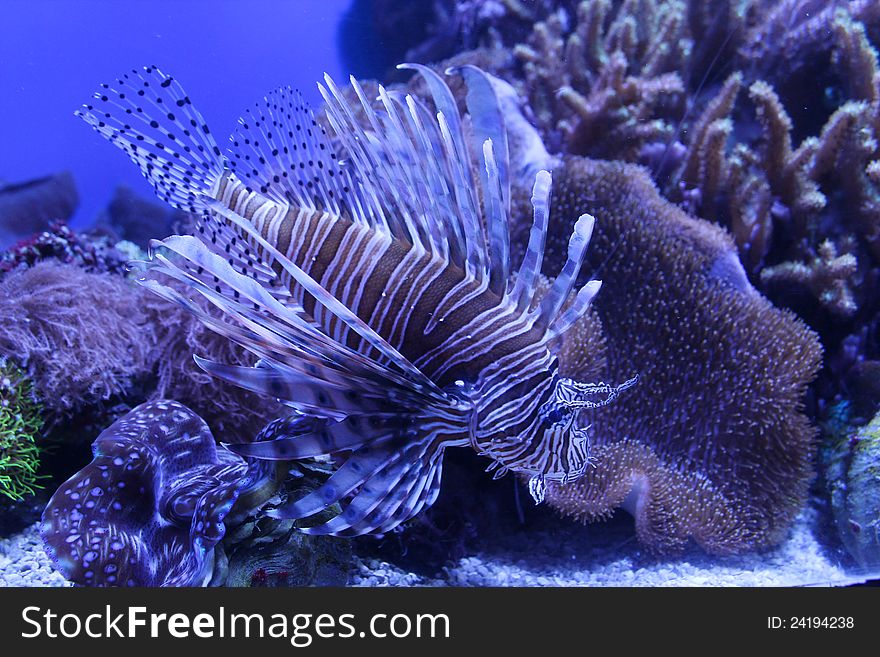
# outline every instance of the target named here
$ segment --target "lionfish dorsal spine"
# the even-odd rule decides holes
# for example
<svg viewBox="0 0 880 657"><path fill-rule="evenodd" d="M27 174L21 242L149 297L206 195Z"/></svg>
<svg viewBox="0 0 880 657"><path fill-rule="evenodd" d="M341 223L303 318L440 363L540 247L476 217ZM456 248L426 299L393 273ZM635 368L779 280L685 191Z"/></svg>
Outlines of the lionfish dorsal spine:
<svg viewBox="0 0 880 657"><path fill-rule="evenodd" d="M550 173L542 170L536 174L532 192L531 201L533 212L533 221L526 250L511 295L519 312L525 312L532 303L536 290L541 271L546 240L550 207L550 191L552 182Z"/></svg>
<svg viewBox="0 0 880 657"><path fill-rule="evenodd" d="M595 219L591 215L585 214L580 216L575 225L569 243L566 261L559 274L535 311L536 322L549 331L557 318L562 307L569 297L579 274L595 223Z"/></svg>
<svg viewBox="0 0 880 657"><path fill-rule="evenodd" d="M509 280L509 263L510 265L508 214L503 207L502 191L498 168L495 158L492 141L488 139L483 142L482 149L486 172L485 187L485 204L488 218L490 241L490 257L491 267L489 281L489 289L500 297L506 296Z"/></svg>

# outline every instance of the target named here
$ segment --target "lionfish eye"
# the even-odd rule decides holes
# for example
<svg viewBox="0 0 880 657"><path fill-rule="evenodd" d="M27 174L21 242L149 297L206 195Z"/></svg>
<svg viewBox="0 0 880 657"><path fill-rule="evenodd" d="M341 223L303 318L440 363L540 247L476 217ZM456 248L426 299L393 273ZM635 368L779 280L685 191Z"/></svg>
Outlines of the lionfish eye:
<svg viewBox="0 0 880 657"><path fill-rule="evenodd" d="M559 424L569 419L572 412L568 407L558 405L555 400L547 403L541 411L541 415L546 422L552 424Z"/></svg>

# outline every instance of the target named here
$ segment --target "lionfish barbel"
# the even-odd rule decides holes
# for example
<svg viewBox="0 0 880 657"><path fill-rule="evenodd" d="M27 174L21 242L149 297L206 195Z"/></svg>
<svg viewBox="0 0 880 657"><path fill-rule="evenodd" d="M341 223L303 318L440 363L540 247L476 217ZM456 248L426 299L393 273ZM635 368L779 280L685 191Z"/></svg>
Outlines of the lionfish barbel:
<svg viewBox="0 0 880 657"><path fill-rule="evenodd" d="M343 511L324 524L302 530L309 533L345 536L388 532L432 504L439 493L444 450L467 445L491 459L496 478L509 471L528 475L531 495L540 503L548 480L566 482L580 477L590 464L590 439L580 411L605 405L637 379L615 386L561 378L554 351L560 337L586 312L601 283L593 279L573 293L595 220L586 214L575 222L564 267L544 295L537 293L548 222L551 176L545 169L536 174L532 193L533 223L521 267L511 276L508 223L510 196L508 143L496 89L501 82L472 65L456 70L466 81L469 122L462 117L443 77L423 65L403 64L425 78L436 112L419 99L380 88L376 109L354 77L350 83L357 101L348 102L329 76L320 87L330 133L291 88L278 88L241 117L226 155L178 82L155 67L134 70L102 88L77 114L131 158L164 202L198 216L194 235L174 235L153 243L139 283L196 314L209 327L258 356L256 367L237 367L193 357L206 372L242 387L279 399L294 409L291 416L270 422L255 442L226 446L244 457L279 461L328 456L345 458L333 475L318 490L269 511L274 517L305 518L341 502ZM200 294L222 312L209 314L195 299ZM169 286L166 276L186 285Z"/></svg>

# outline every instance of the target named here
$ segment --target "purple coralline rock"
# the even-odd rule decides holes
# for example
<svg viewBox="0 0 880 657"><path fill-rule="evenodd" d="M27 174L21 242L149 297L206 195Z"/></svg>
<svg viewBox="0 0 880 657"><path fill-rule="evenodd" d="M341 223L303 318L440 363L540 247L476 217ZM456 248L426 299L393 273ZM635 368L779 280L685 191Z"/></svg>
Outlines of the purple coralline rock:
<svg viewBox="0 0 880 657"><path fill-rule="evenodd" d="M187 214L151 200L139 196L125 186L118 186L98 225L106 223L109 229L118 233L124 239L145 249L151 239L163 236L175 231L174 227L187 220Z"/></svg>
<svg viewBox="0 0 880 657"><path fill-rule="evenodd" d="M0 185L0 243L7 242L9 238L24 237L48 228L51 222L68 219L76 209L79 199L72 175L68 171L60 174L8 185Z"/></svg>
<svg viewBox="0 0 880 657"><path fill-rule="evenodd" d="M27 269L40 262L49 260L74 265L90 273L105 273L124 274L129 256L114 246L112 237L98 232L80 233L73 230L63 221L56 221L43 231L17 243L4 252L0 254L0 275L7 272Z"/></svg>
<svg viewBox="0 0 880 657"><path fill-rule="evenodd" d="M140 405L100 434L93 444L94 460L57 490L44 512L40 531L46 548L59 570L73 583L89 586L195 586L209 583L214 569L214 548L226 532L225 522L237 500L254 500L249 494L267 480L265 465L256 464L251 470L243 459L219 448L204 421L183 405L173 401L154 401Z"/></svg>

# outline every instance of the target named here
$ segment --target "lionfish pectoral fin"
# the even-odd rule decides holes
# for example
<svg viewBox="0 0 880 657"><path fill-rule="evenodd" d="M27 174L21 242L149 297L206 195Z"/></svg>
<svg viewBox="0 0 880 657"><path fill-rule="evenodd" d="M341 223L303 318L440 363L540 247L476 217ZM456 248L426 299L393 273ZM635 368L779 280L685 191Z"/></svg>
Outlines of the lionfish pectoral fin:
<svg viewBox="0 0 880 657"><path fill-rule="evenodd" d="M533 221L526 250L510 296L515 303L519 312L527 310L532 303L535 295L542 266L547 235L550 207L550 194L552 183L552 176L548 171L542 170L536 174L532 192L531 201L533 212Z"/></svg>
<svg viewBox="0 0 880 657"><path fill-rule="evenodd" d="M407 441L404 446L388 444L372 448L366 457L355 451L350 458L353 470L360 474L350 475L344 483L348 493L355 491L353 495L343 506L341 513L321 525L304 529L305 533L316 535L353 536L390 531L418 513L436 498L440 480L440 468L444 450L451 443L433 434L426 434L419 439ZM341 502L340 490L324 491L325 509L329 492L337 493L334 502Z"/></svg>
<svg viewBox="0 0 880 657"><path fill-rule="evenodd" d="M305 533L350 536L389 531L434 502L439 490L443 450L448 446L466 442L433 433L418 434L413 431L415 420L404 415L368 418L348 418L336 423L312 418L295 417L271 423L264 431L271 439L248 444L226 445L227 449L249 458L284 460L306 458L330 454L348 453L346 460L326 482L309 494L266 512L270 517L300 519L315 515L338 503L343 503L343 512L321 525L303 529Z"/></svg>
<svg viewBox="0 0 880 657"><path fill-rule="evenodd" d="M350 416L338 422L310 416L294 416L273 421L262 432L255 442L226 445L228 449L244 457L272 460L290 460L311 458L364 448L407 435L414 420L413 416L396 415ZM306 430L302 429L306 420L313 423Z"/></svg>
<svg viewBox="0 0 880 657"><path fill-rule="evenodd" d="M528 488L531 496L537 505L542 503L545 497L546 491L546 484L545 477L540 474L536 474L529 479Z"/></svg>
<svg viewBox="0 0 880 657"><path fill-rule="evenodd" d="M204 212L203 193L211 188L224 169L225 160L207 125L178 82L154 66L147 66L126 73L112 84L102 84L91 104L84 105L76 114L112 143L125 152L138 167L161 199L179 209L198 214Z"/></svg>
<svg viewBox="0 0 880 657"><path fill-rule="evenodd" d="M370 394L370 388L364 386L364 382L349 376L345 381L343 373L320 372L321 376L310 376L272 360L263 360L261 367L242 367L206 360L194 354L194 360L200 368L213 376L256 393L278 399L304 414L331 419L341 419L352 413L379 412L385 405L387 397Z"/></svg>

